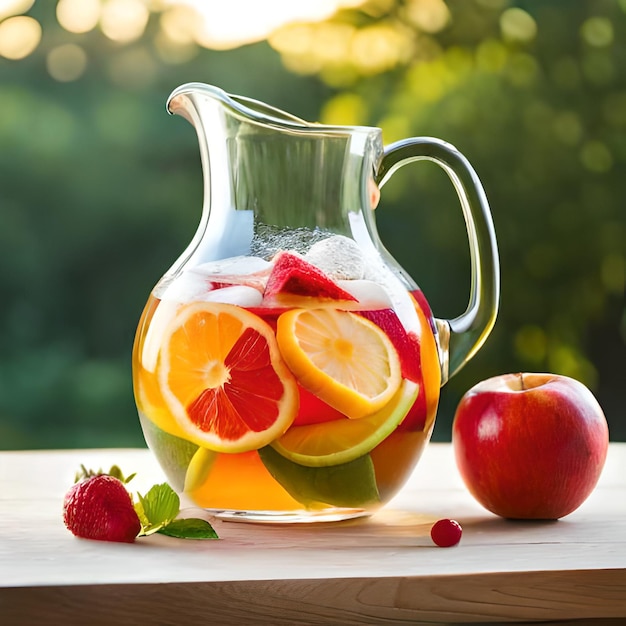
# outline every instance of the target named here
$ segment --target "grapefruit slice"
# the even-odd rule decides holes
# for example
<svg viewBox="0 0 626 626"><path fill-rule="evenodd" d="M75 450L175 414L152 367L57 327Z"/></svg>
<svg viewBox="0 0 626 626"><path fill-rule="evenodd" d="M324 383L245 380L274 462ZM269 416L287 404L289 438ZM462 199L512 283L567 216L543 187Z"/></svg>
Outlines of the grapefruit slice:
<svg viewBox="0 0 626 626"><path fill-rule="evenodd" d="M293 421L298 409L298 390L296 381L281 358L271 327L257 316L233 305L213 302L197 302L181 307L165 331L157 370L157 374L163 397L171 413L181 430L189 440L207 449L222 452L241 452L258 449L282 435Z"/></svg>
<svg viewBox="0 0 626 626"><path fill-rule="evenodd" d="M311 467L333 466L349 462L368 453L390 434L405 417L418 396L419 384L405 380L390 402L380 410L369 416L356 420L334 420L329 422L298 426L293 426L281 437L270 445L282 456L300 465Z"/></svg>
<svg viewBox="0 0 626 626"><path fill-rule="evenodd" d="M360 418L373 413L384 406L395 394L402 380L399 357L392 342L378 325L359 315L331 308L293 309L278 317L276 338L283 358L302 386L342 413L351 418Z"/></svg>
<svg viewBox="0 0 626 626"><path fill-rule="evenodd" d="M419 344L405 329L394 310L390 308L384 309L374 309L358 311L359 314L373 322L379 326L391 340L398 354L400 360L402 377L419 383L422 379L421 372L419 354Z"/></svg>

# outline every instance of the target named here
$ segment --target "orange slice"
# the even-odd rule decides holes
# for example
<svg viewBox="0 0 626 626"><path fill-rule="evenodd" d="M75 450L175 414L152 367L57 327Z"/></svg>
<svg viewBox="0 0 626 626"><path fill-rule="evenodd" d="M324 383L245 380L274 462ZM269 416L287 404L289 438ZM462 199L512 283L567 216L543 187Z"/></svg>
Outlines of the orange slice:
<svg viewBox="0 0 626 626"><path fill-rule="evenodd" d="M225 452L243 452L257 449L266 445L284 433L294 419L298 409L298 390L296 381L281 358L271 327L257 316L233 305L213 302L198 302L181 307L165 331L157 371L158 378L164 400L182 432L192 441L210 450Z"/></svg>
<svg viewBox="0 0 626 626"><path fill-rule="evenodd" d="M419 347L419 361L422 378L422 386L420 390L420 396L410 412L398 429L405 431L421 431L430 433L434 424L438 406L441 384L441 369L438 345L433 333L432 318L428 305L420 291L416 291L410 295L419 319L419 337L413 332L409 332L409 337L413 339Z"/></svg>
<svg viewBox="0 0 626 626"><path fill-rule="evenodd" d="M359 315L331 308L295 309L282 314L278 319L276 337L283 358L302 386L336 409L350 418L360 418L370 415L385 405L396 392L402 380L399 358L391 341L379 326Z"/></svg>

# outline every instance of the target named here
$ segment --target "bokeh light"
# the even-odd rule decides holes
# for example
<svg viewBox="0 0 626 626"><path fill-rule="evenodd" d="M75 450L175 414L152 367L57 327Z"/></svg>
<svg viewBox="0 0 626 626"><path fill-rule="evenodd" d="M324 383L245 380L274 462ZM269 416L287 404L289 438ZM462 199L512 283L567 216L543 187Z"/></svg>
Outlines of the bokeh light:
<svg viewBox="0 0 626 626"><path fill-rule="evenodd" d="M0 56L13 60L23 59L29 55L36 49L40 42L42 35L42 28L38 21L31 17L19 15L19 16L11 17L0 23Z"/></svg>
<svg viewBox="0 0 626 626"><path fill-rule="evenodd" d="M404 9L407 20L423 32L433 34L438 32L447 26L450 20L450 13L448 8L443 0L408 0Z"/></svg>
<svg viewBox="0 0 626 626"><path fill-rule="evenodd" d="M100 18L101 10L101 5L100 0L59 0L56 10L57 20L62 27L69 32L77 34L89 32L97 26Z"/></svg>
<svg viewBox="0 0 626 626"><path fill-rule="evenodd" d="M610 150L606 144L597 140L592 140L585 143L582 148L580 153L580 157L583 164L587 169L593 172L600 173L608 172L612 168L613 162L613 157Z"/></svg>
<svg viewBox="0 0 626 626"><path fill-rule="evenodd" d="M13 16L25 13L33 6L35 0L0 0L0 20Z"/></svg>
<svg viewBox="0 0 626 626"><path fill-rule="evenodd" d="M594 47L605 47L611 45L614 39L614 35L613 26L610 20L604 17L595 16L588 19L584 22L581 28L581 34L585 42Z"/></svg>
<svg viewBox="0 0 626 626"><path fill-rule="evenodd" d="M626 288L626 261L623 255L612 253L605 256L602 262L601 269L601 277L604 285L608 291L617 295L623 294Z"/></svg>
<svg viewBox="0 0 626 626"><path fill-rule="evenodd" d="M108 74L112 82L116 85L125 89L130 89L137 90L148 86L153 83L157 73L157 62L146 47L143 46L135 48L127 49L121 52L111 59L107 67Z"/></svg>
<svg viewBox="0 0 626 626"><path fill-rule="evenodd" d="M100 21L100 25L103 33L109 38L114 41L126 43L139 39L143 34L149 19L150 12L146 5L140 0L110 0L102 6Z"/></svg>
<svg viewBox="0 0 626 626"><path fill-rule="evenodd" d="M68 43L52 48L48 53L46 59L46 64L49 74L56 80L60 82L68 82L76 80L83 74L87 66L87 56L83 48L75 44Z"/></svg>
<svg viewBox="0 0 626 626"><path fill-rule="evenodd" d="M537 25L533 17L521 8L511 8L504 11L500 18L500 25L502 33L504 39L510 41L528 42L535 38L537 31Z"/></svg>
<svg viewBox="0 0 626 626"><path fill-rule="evenodd" d="M170 41L176 44L183 45L189 44L195 41L194 35L200 17L195 8L190 6L180 5L176 5L162 12L160 19L160 26L163 32Z"/></svg>

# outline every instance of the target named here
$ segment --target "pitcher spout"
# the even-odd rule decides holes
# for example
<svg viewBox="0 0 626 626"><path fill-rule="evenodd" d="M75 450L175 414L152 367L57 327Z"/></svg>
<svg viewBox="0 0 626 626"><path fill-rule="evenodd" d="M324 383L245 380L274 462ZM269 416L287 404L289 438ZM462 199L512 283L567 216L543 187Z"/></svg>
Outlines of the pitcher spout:
<svg viewBox="0 0 626 626"><path fill-rule="evenodd" d="M166 103L166 109L171 114L180 115L192 122L191 110L198 107L199 103L210 101L230 112L250 121L256 121L260 123L272 123L300 128L308 128L311 124L289 113L257 100L251 98L230 94L215 86L197 82L182 84L171 93Z"/></svg>

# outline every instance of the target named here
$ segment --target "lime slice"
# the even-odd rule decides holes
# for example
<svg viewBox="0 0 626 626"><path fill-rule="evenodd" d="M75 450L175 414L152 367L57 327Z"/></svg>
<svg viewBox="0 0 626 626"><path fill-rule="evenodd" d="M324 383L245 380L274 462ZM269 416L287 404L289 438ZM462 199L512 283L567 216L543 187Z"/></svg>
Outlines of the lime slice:
<svg viewBox="0 0 626 626"><path fill-rule="evenodd" d="M386 405L372 415L353 420L341 419L320 423L291 427L282 437L270 444L280 455L300 465L311 467L335 466L349 462L366 454L390 434L407 414L418 396L419 385L405 379L396 393Z"/></svg>
<svg viewBox="0 0 626 626"><path fill-rule="evenodd" d="M330 467L307 467L294 463L282 456L270 446L258 450L260 457L267 469L291 496L307 507L320 508L321 503L341 507L363 507L379 503L380 499L376 483L373 463L367 454L350 462Z"/></svg>
<svg viewBox="0 0 626 626"><path fill-rule="evenodd" d="M178 492L182 492L184 487L189 464L199 448L196 444L170 434L160 428L140 413L140 421L145 440L157 459L171 486Z"/></svg>

